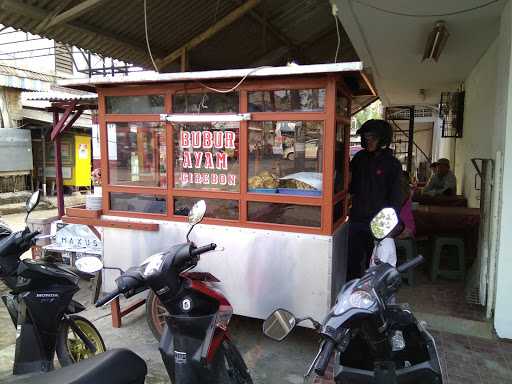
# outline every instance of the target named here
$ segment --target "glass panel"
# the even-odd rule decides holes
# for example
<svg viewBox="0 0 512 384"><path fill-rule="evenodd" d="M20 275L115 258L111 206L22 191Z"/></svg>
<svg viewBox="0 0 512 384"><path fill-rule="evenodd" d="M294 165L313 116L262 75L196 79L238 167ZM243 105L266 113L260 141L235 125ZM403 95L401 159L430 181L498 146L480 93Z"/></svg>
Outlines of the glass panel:
<svg viewBox="0 0 512 384"><path fill-rule="evenodd" d="M349 98L342 93L339 89L337 89L336 94L336 114L348 117L350 116L349 104L350 106Z"/></svg>
<svg viewBox="0 0 512 384"><path fill-rule="evenodd" d="M140 212L144 213L167 214L166 200L165 196L136 194L112 192L110 195L110 209L117 211Z"/></svg>
<svg viewBox="0 0 512 384"><path fill-rule="evenodd" d="M315 121L277 121L255 122L249 122L249 171L248 188L249 192L262 193L276 193L309 196L321 196L322 187L323 143L323 122Z"/></svg>
<svg viewBox="0 0 512 384"><path fill-rule="evenodd" d="M233 220L238 220L239 216L239 205L237 200L211 199L201 199L206 201L207 211L204 217ZM194 203L202 198L188 197L176 197L174 200L174 215L188 216L189 209L193 206Z"/></svg>
<svg viewBox="0 0 512 384"><path fill-rule="evenodd" d="M239 122L213 122L211 123L187 123L174 125L174 148L175 170L175 187L202 190L209 190L239 192Z"/></svg>
<svg viewBox="0 0 512 384"><path fill-rule="evenodd" d="M239 96L238 92L233 92L224 94L220 93L178 93L173 96L173 113L239 113Z"/></svg>
<svg viewBox="0 0 512 384"><path fill-rule="evenodd" d="M248 221L302 226L317 227L321 227L321 208L317 206L308 206L280 203L250 202L248 204Z"/></svg>
<svg viewBox="0 0 512 384"><path fill-rule="evenodd" d="M345 125L341 122L337 122L336 126L335 149L334 181L334 193L340 192L344 190L345 174L345 129L350 129L350 125Z"/></svg>
<svg viewBox="0 0 512 384"><path fill-rule="evenodd" d="M166 168L166 153L165 126L161 123L147 123L138 122L136 123L115 123L107 125L108 133L108 149L110 184L117 185L133 185L159 187L167 187Z"/></svg>
<svg viewBox="0 0 512 384"><path fill-rule="evenodd" d="M325 103L325 89L293 89L291 90L260 91L248 92L248 106L249 112L310 112L323 111Z"/></svg>
<svg viewBox="0 0 512 384"><path fill-rule="evenodd" d="M333 223L337 223L340 219L344 218L344 200L342 200L335 204L333 208Z"/></svg>
<svg viewBox="0 0 512 384"><path fill-rule="evenodd" d="M157 114L164 113L164 95L143 95L141 96L106 96L106 114Z"/></svg>

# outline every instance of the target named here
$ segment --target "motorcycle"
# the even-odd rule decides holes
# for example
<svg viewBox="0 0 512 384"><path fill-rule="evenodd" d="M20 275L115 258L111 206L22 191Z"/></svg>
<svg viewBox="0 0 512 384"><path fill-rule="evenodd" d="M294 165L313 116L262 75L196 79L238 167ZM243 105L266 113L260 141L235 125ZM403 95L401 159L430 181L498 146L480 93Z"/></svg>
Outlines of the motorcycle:
<svg viewBox="0 0 512 384"><path fill-rule="evenodd" d="M159 350L171 381L176 384L183 383L191 384L198 383L229 383L252 384L252 380L242 357L229 335L228 327L233 311L229 302L215 286L220 281L208 272L190 272L197 265L202 254L215 250L218 247L214 243L199 247L189 240L190 234L197 223L201 222L206 211L206 203L202 200L194 205L189 213L190 228L186 236L186 242L174 245L163 251L149 257L139 266L131 268L121 274L115 281L117 288L96 302L96 306L105 305L122 294L127 298L150 288L166 310L165 327L160 341ZM77 267L87 272L93 272L105 267L94 257L77 260Z"/></svg>
<svg viewBox="0 0 512 384"><path fill-rule="evenodd" d="M1 296L16 330L16 341L13 374L17 375L35 372L47 372L54 369L54 356L56 352L60 366L66 366L106 350L104 342L100 334L91 322L77 314L86 308L72 298L78 292L80 276L63 266L41 260L20 259L21 255L30 249L40 237L37 231L32 232L26 227L23 231L13 232L6 226L2 224L0 242L0 278L11 292ZM25 221L39 203L40 191L36 191L27 201L26 206L27 215Z"/></svg>
<svg viewBox="0 0 512 384"><path fill-rule="evenodd" d="M409 306L395 304L395 295L401 284L401 274L423 263L423 257L419 256L395 268L387 263L374 260L375 265L369 268L363 277L348 282L342 287L335 304L321 324L309 317L298 320L290 311L278 309L271 314L263 324L263 334L277 341L283 341L298 323L310 320L322 339L319 351L305 375L305 382L313 377L313 372L319 376L323 376L334 353L334 379L337 384L439 384L443 382L440 363L434 339L422 323L415 318ZM372 221L370 227L377 244L399 232L399 222L395 209L385 207Z"/></svg>

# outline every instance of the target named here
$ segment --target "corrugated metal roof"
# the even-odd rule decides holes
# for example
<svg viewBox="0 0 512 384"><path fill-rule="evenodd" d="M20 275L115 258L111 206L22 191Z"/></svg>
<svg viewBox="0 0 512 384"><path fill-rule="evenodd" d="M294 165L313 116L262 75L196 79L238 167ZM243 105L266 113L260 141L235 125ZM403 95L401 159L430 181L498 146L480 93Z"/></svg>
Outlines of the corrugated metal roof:
<svg viewBox="0 0 512 384"><path fill-rule="evenodd" d="M22 92L22 100L31 100L54 101L70 101L74 100L83 101L97 101L97 94L89 92L82 91L66 88L61 87L60 89L51 89L47 91L43 92Z"/></svg>
<svg viewBox="0 0 512 384"><path fill-rule="evenodd" d="M300 63L308 64L332 62L336 48L336 28L328 0L261 0L257 6L234 22L190 51L189 58L191 70L196 70L251 67L256 60L264 60L259 64L282 65L290 55L298 58ZM102 2L99 7L93 8L72 21L49 28L40 27L62 4L62 0L0 0L0 23L93 51L97 53L150 68L151 64L147 51L145 36L143 0L111 0ZM153 55L160 60L206 30L245 2L244 0L189 0L185 1L147 0L149 39ZM342 52L344 61L354 61L358 59L341 25L341 38L346 47ZM73 0L67 8L79 4L79 0ZM169 66L166 70L176 70L176 66ZM319 44L326 41L330 44ZM276 52L280 47L282 52Z"/></svg>
<svg viewBox="0 0 512 384"><path fill-rule="evenodd" d="M0 62L0 86L22 89L27 90L40 91L45 90L50 88L50 84L56 80L57 77L46 74L40 73L30 70L2 64Z"/></svg>

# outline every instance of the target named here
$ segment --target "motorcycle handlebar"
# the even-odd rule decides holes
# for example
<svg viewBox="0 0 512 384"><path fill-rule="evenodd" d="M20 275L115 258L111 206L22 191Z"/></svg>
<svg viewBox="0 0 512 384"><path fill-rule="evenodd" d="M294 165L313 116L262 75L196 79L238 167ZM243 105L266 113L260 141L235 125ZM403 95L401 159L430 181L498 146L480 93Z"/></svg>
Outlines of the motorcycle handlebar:
<svg viewBox="0 0 512 384"><path fill-rule="evenodd" d="M96 307L100 307L104 305L114 299L121 294L121 292L119 289L119 288L109 293L105 296L97 300L95 304Z"/></svg>
<svg viewBox="0 0 512 384"><path fill-rule="evenodd" d="M196 257L204 253L215 250L217 246L215 243L212 243L207 245L193 249L189 252L192 257Z"/></svg>
<svg viewBox="0 0 512 384"><path fill-rule="evenodd" d="M416 267L424 262L424 258L421 254L415 258L397 267L397 272L402 273L408 271L408 270Z"/></svg>
<svg viewBox="0 0 512 384"><path fill-rule="evenodd" d="M320 354L317 362L314 369L315 373L320 376L324 376L326 368L330 360L335 346L335 342L331 339L325 339L324 345L322 346L322 350Z"/></svg>

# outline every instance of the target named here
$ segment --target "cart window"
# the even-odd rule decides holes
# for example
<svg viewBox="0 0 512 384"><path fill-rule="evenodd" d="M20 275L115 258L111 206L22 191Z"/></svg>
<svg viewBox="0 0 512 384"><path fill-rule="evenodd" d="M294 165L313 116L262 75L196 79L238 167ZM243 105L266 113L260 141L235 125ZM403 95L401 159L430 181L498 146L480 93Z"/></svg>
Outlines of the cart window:
<svg viewBox="0 0 512 384"><path fill-rule="evenodd" d="M339 115L343 116L348 117L350 116L350 112L349 107L350 106L349 97L345 95L345 94L338 89L336 92L336 114Z"/></svg>
<svg viewBox="0 0 512 384"><path fill-rule="evenodd" d="M106 114L157 114L164 113L164 96L160 95L144 95L140 96L105 96L106 106Z"/></svg>
<svg viewBox="0 0 512 384"><path fill-rule="evenodd" d="M226 93L178 93L173 96L173 113L239 113L239 96L238 92Z"/></svg>
<svg viewBox="0 0 512 384"><path fill-rule="evenodd" d="M142 213L167 214L167 204L165 196L136 194L112 192L110 195L110 209L116 211L140 212Z"/></svg>
<svg viewBox="0 0 512 384"><path fill-rule="evenodd" d="M322 189L323 122L315 121L277 121L255 122L249 123L249 166L248 191L256 193L274 193L309 196L320 196Z"/></svg>
<svg viewBox="0 0 512 384"><path fill-rule="evenodd" d="M175 188L184 188L198 190L209 190L239 192L239 122L213 122L211 123L187 123L174 125L174 134Z"/></svg>
<svg viewBox="0 0 512 384"><path fill-rule="evenodd" d="M207 209L205 217L232 220L238 220L239 216L239 205L237 200L211 199L203 199L206 203ZM191 207L201 198L181 197L176 197L174 200L174 215L187 216Z"/></svg>
<svg viewBox="0 0 512 384"><path fill-rule="evenodd" d="M248 106L249 112L318 112L324 110L325 100L325 89L292 89L290 90L258 91L248 92Z"/></svg>
<svg viewBox="0 0 512 384"><path fill-rule="evenodd" d="M340 192L344 190L345 176L345 130L350 129L350 125L346 124L346 125L341 122L337 122L336 128L335 147L335 156L334 179L334 193Z"/></svg>
<svg viewBox="0 0 512 384"><path fill-rule="evenodd" d="M321 227L321 208L317 206L309 206L279 203L253 202L248 202L248 221L291 225L313 227Z"/></svg>
<svg viewBox="0 0 512 384"><path fill-rule="evenodd" d="M118 123L108 124L108 147L109 169L110 184L115 185L133 185L159 187L167 187L166 162L166 151L165 126L160 123L139 123Z"/></svg>

